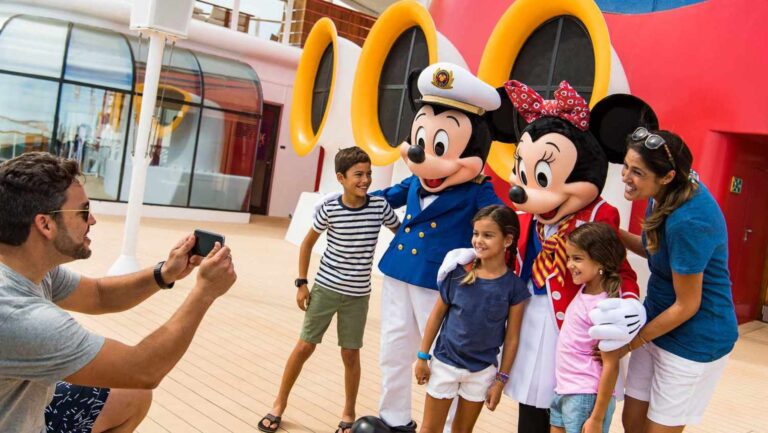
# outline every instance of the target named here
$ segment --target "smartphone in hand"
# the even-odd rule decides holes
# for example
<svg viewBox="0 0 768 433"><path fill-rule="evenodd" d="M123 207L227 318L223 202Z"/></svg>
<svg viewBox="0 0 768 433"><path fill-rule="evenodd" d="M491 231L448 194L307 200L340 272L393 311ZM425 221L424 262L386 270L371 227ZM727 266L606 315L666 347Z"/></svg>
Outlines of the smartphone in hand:
<svg viewBox="0 0 768 433"><path fill-rule="evenodd" d="M223 235L199 229L194 230L195 242L194 246L190 252L191 255L207 256L214 247L216 242L219 242L223 247L225 239Z"/></svg>

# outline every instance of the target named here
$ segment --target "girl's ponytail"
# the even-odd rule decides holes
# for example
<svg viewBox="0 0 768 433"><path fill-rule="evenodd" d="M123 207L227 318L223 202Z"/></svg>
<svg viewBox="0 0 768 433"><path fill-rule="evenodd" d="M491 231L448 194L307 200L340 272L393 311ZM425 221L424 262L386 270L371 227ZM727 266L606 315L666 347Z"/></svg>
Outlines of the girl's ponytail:
<svg viewBox="0 0 768 433"><path fill-rule="evenodd" d="M517 256L517 242L518 240L516 235L513 241L510 246L507 247L505 254L505 263L509 269L514 270L516 266ZM519 227L518 229L518 235L519 233Z"/></svg>
<svg viewBox="0 0 768 433"><path fill-rule="evenodd" d="M466 285L471 285L475 283L477 270L480 264L480 260L476 258L472 263L471 267L463 279L462 278L461 284Z"/></svg>
<svg viewBox="0 0 768 433"><path fill-rule="evenodd" d="M604 270L603 277L604 284L603 285L604 289L608 294L609 298L615 298L619 297L620 291L621 282L621 278L618 272L608 271Z"/></svg>

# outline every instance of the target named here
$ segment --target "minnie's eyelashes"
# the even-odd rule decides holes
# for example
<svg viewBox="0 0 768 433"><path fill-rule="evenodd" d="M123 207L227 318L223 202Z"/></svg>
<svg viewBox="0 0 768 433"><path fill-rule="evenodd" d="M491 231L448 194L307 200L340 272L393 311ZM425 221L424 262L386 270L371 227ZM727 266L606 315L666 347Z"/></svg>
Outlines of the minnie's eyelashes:
<svg viewBox="0 0 768 433"><path fill-rule="evenodd" d="M552 163L555 161L554 152L552 152L548 155L546 151L545 151L542 157L539 161L543 161L551 164Z"/></svg>

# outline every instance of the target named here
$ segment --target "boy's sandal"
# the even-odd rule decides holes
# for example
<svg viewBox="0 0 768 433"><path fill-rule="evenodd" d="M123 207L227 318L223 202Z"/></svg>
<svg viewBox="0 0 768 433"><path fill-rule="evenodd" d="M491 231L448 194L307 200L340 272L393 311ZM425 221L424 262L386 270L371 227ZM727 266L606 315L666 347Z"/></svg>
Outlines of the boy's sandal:
<svg viewBox="0 0 768 433"><path fill-rule="evenodd" d="M281 420L281 416L275 416L269 413L259 421L258 428L260 431L268 433L273 433L277 431L280 426ZM269 421L269 426L265 425L265 421Z"/></svg>
<svg viewBox="0 0 768 433"><path fill-rule="evenodd" d="M336 429L334 433L346 433L346 430L350 430L350 432L353 425L353 424L354 423L350 422L341 421L338 425L337 431Z"/></svg>

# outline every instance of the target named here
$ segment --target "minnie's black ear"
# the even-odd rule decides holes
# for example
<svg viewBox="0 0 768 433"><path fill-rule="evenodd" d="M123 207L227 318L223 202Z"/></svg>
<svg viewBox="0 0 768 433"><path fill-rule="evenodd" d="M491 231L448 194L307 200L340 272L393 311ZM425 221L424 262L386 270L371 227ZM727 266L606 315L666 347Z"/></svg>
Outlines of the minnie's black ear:
<svg viewBox="0 0 768 433"><path fill-rule="evenodd" d="M508 143L517 143L519 139L521 131L526 126L525 122L521 116L519 116L507 94L503 86L496 89L501 99L501 104L498 109L485 114L490 128L493 140ZM521 127L517 123L521 121L523 122Z"/></svg>
<svg viewBox="0 0 768 433"><path fill-rule="evenodd" d="M422 68L412 70L409 74L407 82L408 98L411 108L415 114L421 107L421 101L422 95L419 90L417 85L419 77L424 68Z"/></svg>
<svg viewBox="0 0 768 433"><path fill-rule="evenodd" d="M658 129L658 120L656 115L648 104L634 96L626 94L615 94L607 97L598 102L591 111L590 120L590 130L596 138L612 163L622 163L626 152L626 139L636 128L643 126L649 129Z"/></svg>

